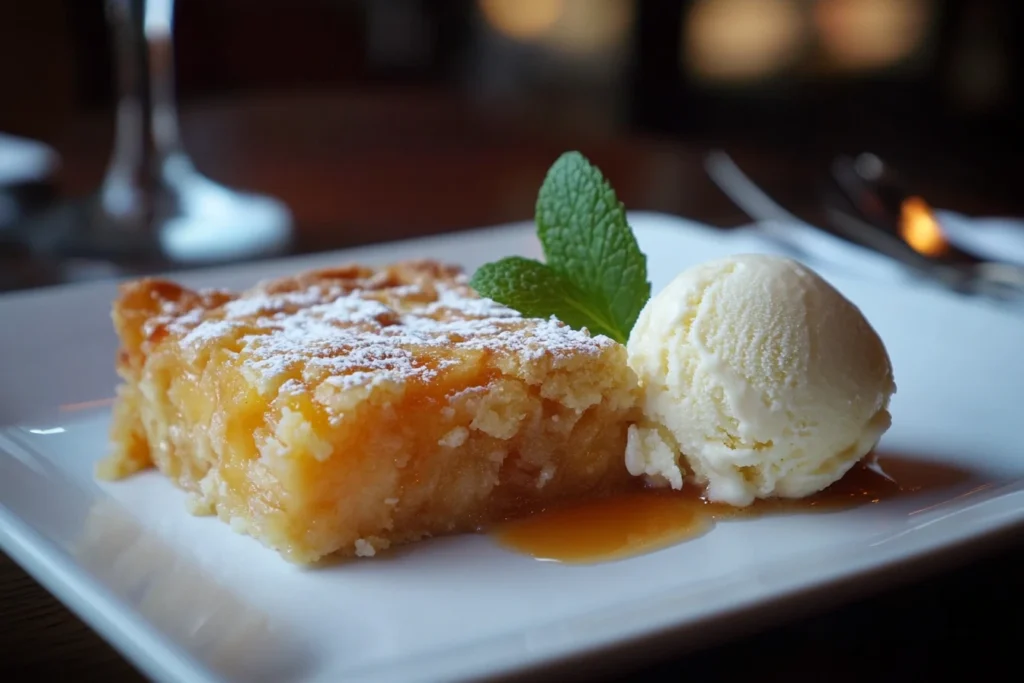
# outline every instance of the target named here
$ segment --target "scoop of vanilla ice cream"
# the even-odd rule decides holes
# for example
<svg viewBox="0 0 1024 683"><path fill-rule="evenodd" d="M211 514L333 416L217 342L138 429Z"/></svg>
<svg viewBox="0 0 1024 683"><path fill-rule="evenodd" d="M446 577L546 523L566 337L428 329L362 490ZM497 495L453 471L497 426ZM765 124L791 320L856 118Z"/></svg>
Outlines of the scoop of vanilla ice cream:
<svg viewBox="0 0 1024 683"><path fill-rule="evenodd" d="M644 419L630 429L626 460L630 473L681 489L686 465L697 482L705 485L707 498L743 507L757 498L799 498L820 491L839 479L874 446L890 425L889 400L895 389L890 361L883 343L856 306L811 270L789 259L764 255L739 255L686 269L646 304L628 340L629 361L644 390Z"/></svg>

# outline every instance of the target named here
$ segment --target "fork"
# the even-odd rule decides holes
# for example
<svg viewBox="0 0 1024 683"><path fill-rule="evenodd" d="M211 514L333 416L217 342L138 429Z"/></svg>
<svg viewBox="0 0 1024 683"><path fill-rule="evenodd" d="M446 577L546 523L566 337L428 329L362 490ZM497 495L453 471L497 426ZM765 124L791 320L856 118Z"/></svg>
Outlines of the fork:
<svg viewBox="0 0 1024 683"><path fill-rule="evenodd" d="M876 164L875 185L862 169L867 166L863 155L855 160L844 157L837 158L832 165L831 190L825 197L825 211L831 227L846 241L888 258L918 274L957 292L984 296L1001 300L1020 300L1024 293L1024 268L1011 264L982 259L958 249L948 249L942 257L920 253L901 238L895 228L896 220L890 202L885 202L880 189L896 192L893 185L881 186L882 175ZM752 181L724 151L716 150L707 155L704 166L712 180L733 202L753 219L761 222L765 235L792 255L803 260L813 257L787 234L797 230L806 235L827 233L831 242L833 235L797 217L777 203ZM879 164L877 157L870 157Z"/></svg>

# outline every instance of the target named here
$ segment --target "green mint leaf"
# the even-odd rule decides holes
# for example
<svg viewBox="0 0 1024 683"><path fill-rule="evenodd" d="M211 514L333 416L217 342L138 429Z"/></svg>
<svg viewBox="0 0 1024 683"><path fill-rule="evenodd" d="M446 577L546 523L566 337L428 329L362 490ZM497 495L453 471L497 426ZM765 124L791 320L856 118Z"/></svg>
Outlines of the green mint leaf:
<svg viewBox="0 0 1024 683"><path fill-rule="evenodd" d="M548 267L585 296L586 309L610 331L603 332L614 339L625 342L641 310L650 297L651 289L647 276L646 261L627 222L624 208L599 170L578 152L567 152L560 157L550 169L540 190L536 207L536 223Z"/></svg>
<svg viewBox="0 0 1024 683"><path fill-rule="evenodd" d="M471 278L470 285L481 295L516 310L526 317L548 318L552 315L575 329L587 328L592 334L603 334L624 345L628 337L628 332L623 336L620 326L605 317L605 313L595 306L593 299L546 265L530 259L519 257L511 257L481 266Z"/></svg>

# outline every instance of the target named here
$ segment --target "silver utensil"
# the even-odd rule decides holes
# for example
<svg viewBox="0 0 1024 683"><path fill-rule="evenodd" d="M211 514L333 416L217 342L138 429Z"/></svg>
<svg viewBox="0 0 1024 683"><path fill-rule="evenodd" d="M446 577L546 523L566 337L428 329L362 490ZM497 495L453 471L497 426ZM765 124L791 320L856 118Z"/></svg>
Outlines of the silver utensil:
<svg viewBox="0 0 1024 683"><path fill-rule="evenodd" d="M766 222L762 229L766 237L796 258L807 259L812 256L784 232L777 224L787 224L811 227L807 223L789 212L777 203L747 177L726 153L717 150L709 153L705 159L705 169L717 186L742 210L754 220Z"/></svg>
<svg viewBox="0 0 1024 683"><path fill-rule="evenodd" d="M727 154L721 151L714 151L707 155L705 162L706 171L719 188L740 208L758 223L757 230L760 237L771 243L791 257L818 267L824 266L853 276L890 277L900 266L874 251L833 233L819 229L786 210L747 177Z"/></svg>
<svg viewBox="0 0 1024 683"><path fill-rule="evenodd" d="M854 158L840 156L833 161L831 169L833 188L839 190L839 194L832 193L826 198L825 207L832 227L842 232L851 239L864 243L903 262L920 261L924 267L934 269L935 274L947 278L951 285L966 292L1002 297L1024 296L1024 268L1017 264L985 258L950 243L931 209L923 199L907 191L896 173L874 154L861 154ZM925 222L933 249L920 249L911 244L910 235L903 235L904 223L912 218Z"/></svg>
<svg viewBox="0 0 1024 683"><path fill-rule="evenodd" d="M930 279L953 291L1005 300L1024 297L1024 269L1015 265L974 258L962 251L956 250L957 259L941 258L919 252L901 238L893 225L883 224L879 217L886 210L876 202L851 200L851 194L867 192L867 185L857 180L855 166L841 157L833 166L833 178L838 190L848 199L845 206L833 197L826 201L825 210L830 226L843 238L894 260L919 275ZM789 224L822 230L797 217L777 203L752 181L725 152L715 151L706 156L705 167L710 177L731 200L754 220L765 222L765 228L772 227L772 241L786 241L789 252L798 257L799 246L784 238L780 225ZM866 205L871 211L858 210ZM859 159L863 170L865 159Z"/></svg>

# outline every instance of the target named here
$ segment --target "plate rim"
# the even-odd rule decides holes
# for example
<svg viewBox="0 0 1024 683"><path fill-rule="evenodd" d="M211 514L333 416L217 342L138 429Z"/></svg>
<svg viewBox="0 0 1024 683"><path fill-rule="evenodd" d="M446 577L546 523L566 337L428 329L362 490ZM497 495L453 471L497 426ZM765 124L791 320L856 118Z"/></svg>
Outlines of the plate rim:
<svg viewBox="0 0 1024 683"><path fill-rule="evenodd" d="M89 571L6 506L0 501L0 548L27 574L124 657L156 680L169 682L192 681L199 683L220 683L223 679L182 648L170 638L165 636L138 612L128 606Z"/></svg>
<svg viewBox="0 0 1024 683"><path fill-rule="evenodd" d="M831 562L838 567L810 578L791 578L787 587L772 589L770 595L751 594L727 608L713 605L696 618L662 613L658 621L648 621L638 629L619 626L575 644L567 640L544 652L526 657L514 643L523 633L505 633L390 660L373 660L355 667L317 671L310 680L329 680L336 676L356 677L369 683L434 680L437 675L457 682L487 677L518 677L534 675L591 656L595 662L614 660L632 647L654 652L668 645L668 640L704 627L718 630L714 633L699 634L678 649L687 653L721 640L726 632L745 629L744 622L763 620L778 623L844 603L870 591L873 586L892 588L921 576L934 575L994 550L1024 528L1024 505L1015 505L1012 518L987 519L984 530L975 528L977 521L950 537L922 541L913 550L893 553L877 562L864 552L859 562ZM134 665L158 681L196 681L200 683L222 683L228 680L164 634L99 581L95 576L0 502L0 547L27 573ZM1019 481L999 487L988 496L937 521L1013 497L1024 498L1024 488ZM569 618L544 621L539 627L548 630L568 621L588 620L623 614L623 603L616 603ZM737 585L744 579L733 576L721 581L724 590ZM764 565L769 569L786 567L793 561L789 558ZM806 607L799 604L824 594L824 600ZM909 528L910 532L932 526L932 521ZM642 602L662 601L660 596L647 596ZM796 612L780 613L796 604ZM488 648L481 662L481 645Z"/></svg>
<svg viewBox="0 0 1024 683"><path fill-rule="evenodd" d="M771 596L751 597L745 602L725 610L718 608L697 617L667 618L630 633L612 632L575 646L567 643L527 659L508 649L505 667L448 666L446 677L457 675L459 680L484 676L529 675L583 657L602 658L637 643L643 643L709 624L718 624L768 612L836 585L847 588L841 602L868 591L873 584L893 585L891 574L907 566L921 573L939 572L951 563L968 560L1024 526L1024 505L1014 518L989 520L972 532L963 531L953 540L936 540L916 550L876 563L866 569L846 568L780 591L773 588ZM97 580L90 571L0 502L0 546L16 563L137 667L159 680L195 680L212 682L224 679L159 629ZM352 260L403 245L430 244L456 237L473 238L501 231L527 231L533 224L525 221L334 250L224 266L212 266L156 276L183 278L240 274L250 268L283 268L328 261L341 257ZM481 640L472 640L453 646L386 661L375 660L336 673L371 681L387 681L407 667L426 660L465 661L463 649L479 646ZM91 290L107 289L133 275L95 282L62 284L0 295L0 311L9 303L63 295L71 290L86 298ZM708 229L705 224L659 212L630 212L630 218L649 218ZM622 612L622 603L600 608L601 613ZM942 297L947 295L919 288L921 294ZM509 639L507 634L484 639ZM941 554L944 560L928 562ZM698 638L697 646L706 639Z"/></svg>

